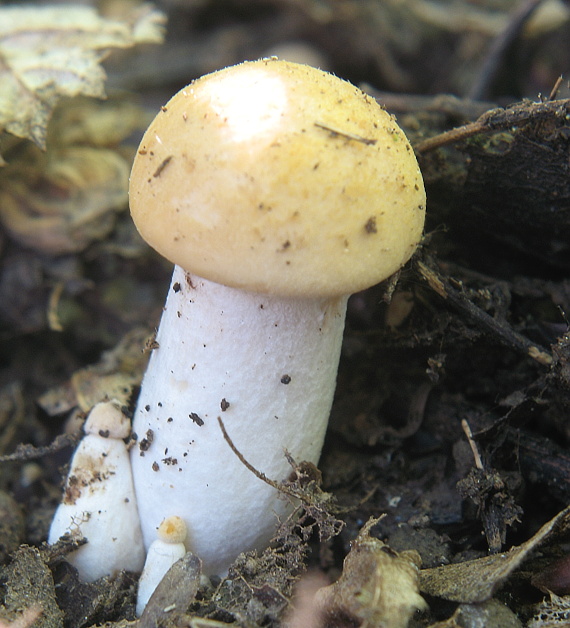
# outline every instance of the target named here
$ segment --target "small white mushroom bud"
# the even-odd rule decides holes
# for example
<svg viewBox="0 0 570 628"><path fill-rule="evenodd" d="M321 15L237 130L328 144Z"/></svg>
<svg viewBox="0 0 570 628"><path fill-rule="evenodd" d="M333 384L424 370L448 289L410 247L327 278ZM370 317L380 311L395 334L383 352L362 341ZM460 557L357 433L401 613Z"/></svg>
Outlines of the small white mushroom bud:
<svg viewBox="0 0 570 628"><path fill-rule="evenodd" d="M180 559L186 555L185 542L187 534L187 526L179 516L170 516L163 520L157 531L158 538L151 543L147 555L143 571L139 581L136 610L137 616L141 615L150 598L161 581L170 568Z"/></svg>
<svg viewBox="0 0 570 628"><path fill-rule="evenodd" d="M80 577L88 583L121 570L140 571L144 562L144 550L132 478L129 456L124 440L130 434L130 422L115 403L107 401L98 404L92 409L84 425L85 434L72 459L64 490L63 500L56 511L51 525L48 541L51 545L64 535L87 539L87 543L67 556L68 561L77 568Z"/></svg>

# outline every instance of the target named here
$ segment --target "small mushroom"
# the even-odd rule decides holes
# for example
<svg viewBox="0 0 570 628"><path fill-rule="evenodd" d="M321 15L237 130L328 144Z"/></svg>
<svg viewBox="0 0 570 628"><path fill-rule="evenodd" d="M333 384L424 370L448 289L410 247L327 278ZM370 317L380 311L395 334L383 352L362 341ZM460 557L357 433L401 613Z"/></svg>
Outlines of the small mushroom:
<svg viewBox="0 0 570 628"><path fill-rule="evenodd" d="M65 485L63 500L56 510L50 529L48 541L52 545L65 535L78 539L85 538L88 542L67 556L68 561L76 567L81 578L88 583L121 570L140 572L145 556L132 478L129 456L124 440L130 433L130 422L113 401L105 401L94 406L84 425L85 435L74 453Z"/></svg>
<svg viewBox="0 0 570 628"><path fill-rule="evenodd" d="M153 541L148 550L144 566L138 585L136 612L138 616L142 614L150 598L168 570L180 559L185 556L186 552L184 542L187 535L187 529L183 520L177 516L170 516L162 521L156 532L158 538Z"/></svg>
<svg viewBox="0 0 570 628"><path fill-rule="evenodd" d="M236 448L258 471L279 482L292 472L283 450L297 460L318 463L335 387L348 296L388 278L411 257L421 237L425 211L425 194L421 175L410 144L394 120L376 101L349 83L314 68L271 58L242 64L204 76L184 88L163 107L142 138L130 179L131 214L142 238L176 266L134 417L134 429L139 435L152 434L152 441L132 450L132 465L145 545L149 546L163 516L181 515L188 527L187 548L201 558L206 574L223 574L240 552L266 546L280 521L291 512L293 505L253 474L230 450L217 421L220 416Z"/></svg>

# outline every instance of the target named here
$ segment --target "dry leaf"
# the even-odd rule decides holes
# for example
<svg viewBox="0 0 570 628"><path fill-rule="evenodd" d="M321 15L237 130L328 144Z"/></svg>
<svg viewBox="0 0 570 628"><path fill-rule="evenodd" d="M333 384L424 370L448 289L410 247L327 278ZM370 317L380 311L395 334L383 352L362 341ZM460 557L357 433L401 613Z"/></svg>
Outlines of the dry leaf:
<svg viewBox="0 0 570 628"><path fill-rule="evenodd" d="M146 6L133 13L130 21L118 21L101 18L91 7L77 6L20 6L0 7L0 131L6 131L16 136L30 139L41 148L45 147L47 124L55 106L61 98L82 95L104 98L104 83L106 76L100 63L113 48L127 48L139 43L157 43L162 40L164 15Z"/></svg>
<svg viewBox="0 0 570 628"><path fill-rule="evenodd" d="M128 162L115 151L85 147L70 147L51 151L46 156L45 170L34 172L29 165L22 161L3 169L0 178L0 215L3 225L13 238L25 246L50 254L60 254L81 251L91 242L105 237L114 226L114 217L111 211L127 206Z"/></svg>
<svg viewBox="0 0 570 628"><path fill-rule="evenodd" d="M379 625L385 628L405 628L415 611L427 609L427 604L418 592L418 578L421 559L418 553L413 550L398 553L378 539L370 536L370 531L379 519L370 519L360 532L344 562L342 574L338 581L319 590L315 596L315 602L325 613L327 626L359 625L363 628L372 628Z"/></svg>
<svg viewBox="0 0 570 628"><path fill-rule="evenodd" d="M51 416L68 412L77 407L81 413L86 413L97 403L107 398L117 399L122 405L128 405L134 387L140 385L149 355L143 348L149 337L148 329L134 328L126 334L115 347L103 353L99 362L76 371L69 382L49 390L38 398L37 402L44 412Z"/></svg>
<svg viewBox="0 0 570 628"><path fill-rule="evenodd" d="M508 552L493 555L456 564L451 564L420 571L420 590L430 595L457 602L470 603L482 602L491 598L495 592L532 552L552 536L566 532L570 529L570 506L542 526L538 532L530 539L521 545L513 548Z"/></svg>
<svg viewBox="0 0 570 628"><path fill-rule="evenodd" d="M535 614L527 624L527 628L562 628L569 625L570 621L570 596L559 597L554 594L550 594L549 598L545 598L541 603L535 605Z"/></svg>
<svg viewBox="0 0 570 628"><path fill-rule="evenodd" d="M167 616L171 621L174 615L184 612L194 600L200 586L201 562L193 553L187 552L185 556L177 561L167 572L151 596L139 620L138 628L154 628L161 625Z"/></svg>
<svg viewBox="0 0 570 628"><path fill-rule="evenodd" d="M118 400L123 404L127 406L134 386L139 385L143 375L149 355L142 350L148 337L148 329L135 328L126 334L114 348L103 353L100 361L96 364L89 366L77 371L72 375L71 382L75 392L78 405L83 411L87 411L98 402L106 398L113 398Z"/></svg>
<svg viewBox="0 0 570 628"><path fill-rule="evenodd" d="M113 99L103 102L84 99L72 99L57 108L49 125L48 138L49 151L44 152L29 142L12 138L5 153L9 163L0 169L0 219L7 232L21 244L45 254L58 255L82 251L92 242L105 238L114 226L116 211L126 208L130 155L116 147L121 141L137 128L145 125L146 117L136 105L124 99Z"/></svg>
<svg viewBox="0 0 570 628"><path fill-rule="evenodd" d="M66 101L55 110L48 127L47 142L48 147L55 146L85 145L110 148L118 146L135 131L146 129L154 114L146 111L126 97L115 96L108 99L103 102L87 98L76 98Z"/></svg>

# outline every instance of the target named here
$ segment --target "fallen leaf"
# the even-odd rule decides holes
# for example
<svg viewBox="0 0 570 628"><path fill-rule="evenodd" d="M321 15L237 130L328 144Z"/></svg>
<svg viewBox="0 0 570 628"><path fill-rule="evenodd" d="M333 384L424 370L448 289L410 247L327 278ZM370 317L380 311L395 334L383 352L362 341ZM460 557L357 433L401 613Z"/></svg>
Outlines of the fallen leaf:
<svg viewBox="0 0 570 628"><path fill-rule="evenodd" d="M94 99L78 97L66 101L56 108L50 121L47 132L47 148L54 146L86 145L94 147L114 148L118 146L127 138L135 132L146 129L153 117L153 113L149 113L127 96L114 95L103 102Z"/></svg>
<svg viewBox="0 0 570 628"><path fill-rule="evenodd" d="M113 98L103 102L80 98L68 100L56 108L48 129L48 150L44 152L30 142L13 138L7 144L5 152L9 163L0 169L0 219L10 236L24 246L49 255L58 255L82 251L92 242L104 239L114 226L116 212L126 208L131 153L120 146L121 142L135 130L145 125L146 117L141 108L124 98Z"/></svg>
<svg viewBox="0 0 570 628"><path fill-rule="evenodd" d="M111 230L114 224L114 212L126 206L129 165L127 160L114 150L78 146L51 150L37 164L37 170L23 160L9 166L0 171L0 217L4 226L13 239L25 246L42 252L54 255L80 251L93 241L103 239Z"/></svg>
<svg viewBox="0 0 570 628"><path fill-rule="evenodd" d="M0 129L18 137L31 139L39 148L45 148L47 125L54 108L61 98L82 95L101 98L105 96L104 85L106 74L100 63L113 48L127 48L139 43L157 43L162 42L164 15L146 5L133 13L128 21L109 20L99 16L93 8L84 6L20 6L0 7Z"/></svg>
<svg viewBox="0 0 570 628"><path fill-rule="evenodd" d="M148 337L148 330L140 328L134 328L123 337L116 347L103 353L100 361L77 371L71 376L71 383L77 399L77 404L82 411L86 412L98 402L107 398L117 399L120 403L128 406L133 388L140 384L150 354L142 350Z"/></svg>
<svg viewBox="0 0 570 628"><path fill-rule="evenodd" d="M418 576L421 559L418 553L413 550L398 553L380 540L369 535L371 529L379 519L370 519L360 532L344 562L342 574L338 581L319 590L315 596L315 601L325 614L327 626L337 626L356 625L364 627L381 626L385 628L405 628L415 611L427 609L427 604L418 591Z"/></svg>
<svg viewBox="0 0 570 628"><path fill-rule="evenodd" d="M544 599L541 603L535 605L535 612L533 617L526 623L527 628L560 628L568 625L570 618L570 596L559 597L552 593L549 597Z"/></svg>
<svg viewBox="0 0 570 628"><path fill-rule="evenodd" d="M483 602L490 599L493 595L520 564L527 558L530 553L555 534L560 534L570 529L570 506L542 526L534 536L520 546L513 547L510 551L460 563L446 565L420 571L420 590L424 593L437 597L456 602L471 603Z"/></svg>
<svg viewBox="0 0 570 628"><path fill-rule="evenodd" d="M152 595L140 618L138 628L154 628L159 625L164 618L183 613L194 600L200 584L201 561L189 551L185 556L176 562L167 572Z"/></svg>

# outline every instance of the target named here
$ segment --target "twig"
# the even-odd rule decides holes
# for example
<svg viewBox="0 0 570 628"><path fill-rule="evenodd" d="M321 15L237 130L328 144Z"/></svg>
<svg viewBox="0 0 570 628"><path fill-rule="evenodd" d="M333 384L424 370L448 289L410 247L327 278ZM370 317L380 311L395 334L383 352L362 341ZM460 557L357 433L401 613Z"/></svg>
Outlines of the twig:
<svg viewBox="0 0 570 628"><path fill-rule="evenodd" d="M374 139L365 138L359 135L338 130L317 122L315 122L314 126L330 133L332 137L342 137L346 139L362 143L366 145L375 145L378 140Z"/></svg>
<svg viewBox="0 0 570 628"><path fill-rule="evenodd" d="M557 79L548 97L547 101L550 102L554 101L557 97L560 87L562 83L563 79L562 75L557 78Z"/></svg>
<svg viewBox="0 0 570 628"><path fill-rule="evenodd" d="M254 474L257 478L278 490L286 493L295 497L292 492L288 491L279 483L268 478L265 474L254 467L243 455L237 448L230 437L220 416L217 417L224 438L233 452L244 466Z"/></svg>
<svg viewBox="0 0 570 628"><path fill-rule="evenodd" d="M441 275L434 267L419 260L417 268L422 279L427 283L430 288L447 301L456 309L464 313L482 329L498 339L505 345L532 358L543 366L551 366L553 362L552 355L544 348L536 344L517 332L504 321L495 319L475 305L462 291L453 287L449 280Z"/></svg>
<svg viewBox="0 0 570 628"><path fill-rule="evenodd" d="M422 154L443 146L449 144L468 138L474 135L491 131L484 121L479 120L467 124L444 132L435 136L426 139L414 145L414 151L418 154Z"/></svg>
<svg viewBox="0 0 570 628"><path fill-rule="evenodd" d="M512 130L530 123L539 123L546 120L554 120L565 126L570 107L570 99L550 100L543 102L535 102L523 101L506 108L499 108L491 109L482 115L475 121L442 133L414 144L414 149L417 154L422 154L438 148L481 133L490 133L501 130L508 129Z"/></svg>
<svg viewBox="0 0 570 628"><path fill-rule="evenodd" d="M472 452L474 458L476 469L483 470L483 465L482 461L476 442L474 441L472 432L469 424L466 419L461 419L461 425L463 430L466 436Z"/></svg>
<svg viewBox="0 0 570 628"><path fill-rule="evenodd" d="M81 438L81 434L74 435L66 434L59 434L48 446L37 447L27 444L20 444L13 453L0 456L0 463L7 462L33 460L58 451L68 446L74 446Z"/></svg>

